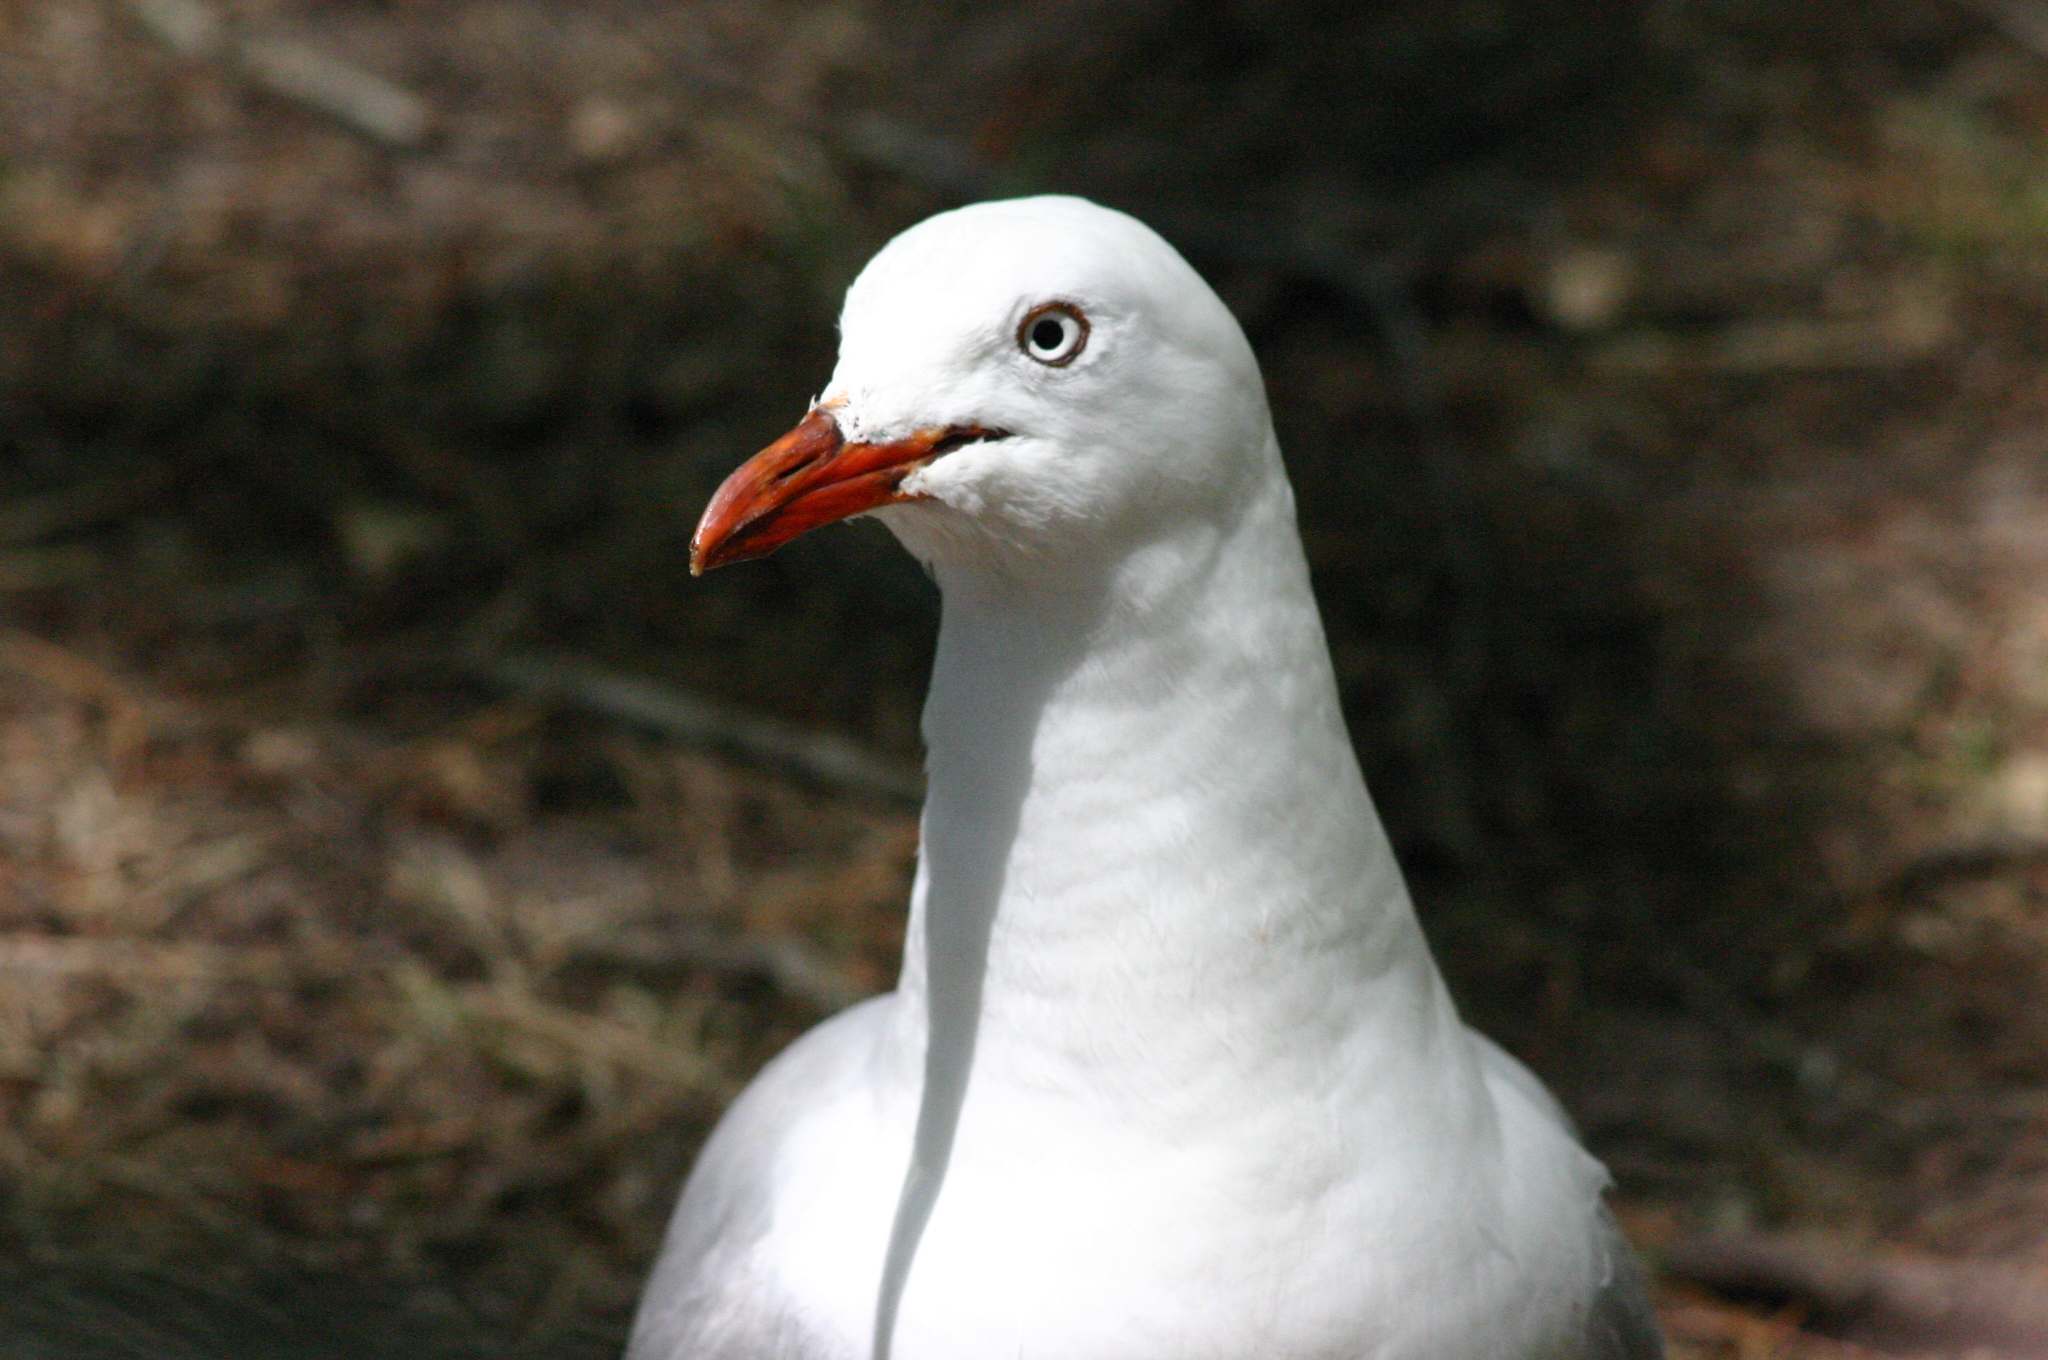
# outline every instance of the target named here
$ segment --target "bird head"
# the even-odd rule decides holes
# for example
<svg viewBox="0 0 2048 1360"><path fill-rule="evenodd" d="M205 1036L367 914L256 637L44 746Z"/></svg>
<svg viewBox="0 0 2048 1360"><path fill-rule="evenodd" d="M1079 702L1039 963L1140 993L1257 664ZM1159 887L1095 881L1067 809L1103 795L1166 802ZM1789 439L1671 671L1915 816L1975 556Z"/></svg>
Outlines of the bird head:
<svg viewBox="0 0 2048 1360"><path fill-rule="evenodd" d="M1035 557L1142 540L1148 529L1216 511L1265 470L1272 441L1257 365L1237 323L1211 289L1166 241L1132 218L1077 198L1048 196L973 205L930 218L890 241L850 286L842 315L840 360L824 395L796 428L732 473L705 510L692 544L692 572L764 555L818 525L872 511L921 559L1020 552Z"/></svg>

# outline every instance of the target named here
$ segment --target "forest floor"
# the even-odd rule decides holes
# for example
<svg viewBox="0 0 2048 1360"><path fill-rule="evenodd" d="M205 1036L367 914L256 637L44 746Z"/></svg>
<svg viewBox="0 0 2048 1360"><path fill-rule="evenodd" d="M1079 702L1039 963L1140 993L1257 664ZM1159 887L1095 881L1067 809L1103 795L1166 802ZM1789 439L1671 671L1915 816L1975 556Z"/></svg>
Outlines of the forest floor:
<svg viewBox="0 0 2048 1360"><path fill-rule="evenodd" d="M1451 24L1420 3L1354 24L1285 4L1233 12L1230 42L1194 33L1207 6L1021 4L1003 21L904 8L681 6L560 22L499 0L384 7L41 0L1 18L0 97L19 132L0 174L0 355L8 452L0 498L0 1334L23 1356L612 1354L693 1149L749 1074L809 1023L893 982L916 838L916 715L933 625L930 589L870 525L693 583L682 568L689 523L718 476L795 419L827 371L835 290L889 231L966 195L1043 186L1089 193L1154 219L1215 280L1261 351L1360 755L1460 1001L1557 1088L1617 1177L1620 1216L1650 1262L1677 1357L2048 1356L2048 254L2048 24L2023 0L1846 6L1649 5L1626 31L1565 4Z"/></svg>

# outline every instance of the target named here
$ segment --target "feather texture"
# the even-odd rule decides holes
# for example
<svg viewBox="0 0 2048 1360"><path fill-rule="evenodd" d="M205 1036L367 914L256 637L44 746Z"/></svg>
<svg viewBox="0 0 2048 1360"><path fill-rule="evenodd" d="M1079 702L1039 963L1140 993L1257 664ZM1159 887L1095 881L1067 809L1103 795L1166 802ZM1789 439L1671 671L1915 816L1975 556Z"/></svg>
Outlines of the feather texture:
<svg viewBox="0 0 2048 1360"><path fill-rule="evenodd" d="M1600 1201L1606 1178L1535 1077L1461 1023L1438 975L1352 754L1255 360L1226 308L1170 247L1132 219L1071 198L977 205L924 222L888 246L849 290L840 366L824 398L846 439L885 449L919 429L1000 430L916 467L880 515L939 580L944 614L925 722L931 777L901 985L805 1035L730 1110L692 1173L634 1329L632 1360L1652 1360L1662 1352L1631 1254ZM1054 302L1087 318L1086 343L1058 368L1034 361L1018 324Z"/></svg>

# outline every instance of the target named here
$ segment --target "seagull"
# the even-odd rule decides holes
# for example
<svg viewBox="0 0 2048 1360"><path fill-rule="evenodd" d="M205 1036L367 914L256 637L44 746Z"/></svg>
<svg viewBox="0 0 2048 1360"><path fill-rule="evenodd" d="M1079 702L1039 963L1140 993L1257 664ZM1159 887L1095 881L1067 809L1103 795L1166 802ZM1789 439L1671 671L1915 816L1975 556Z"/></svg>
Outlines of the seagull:
<svg viewBox="0 0 2048 1360"><path fill-rule="evenodd" d="M1257 362L1227 307L1172 247L1136 219L1071 196L976 203L926 220L888 243L848 289L836 373L803 422L734 472L709 503L692 543L692 573L765 554L817 526L864 513L879 518L938 581L943 612L923 724L929 777L900 985L821 1023L776 1058L729 1109L693 1167L635 1319L628 1360L1652 1360L1664 1353L1634 1257L1602 1201L1608 1178L1536 1077L1460 1020L1430 953L1350 744Z"/></svg>

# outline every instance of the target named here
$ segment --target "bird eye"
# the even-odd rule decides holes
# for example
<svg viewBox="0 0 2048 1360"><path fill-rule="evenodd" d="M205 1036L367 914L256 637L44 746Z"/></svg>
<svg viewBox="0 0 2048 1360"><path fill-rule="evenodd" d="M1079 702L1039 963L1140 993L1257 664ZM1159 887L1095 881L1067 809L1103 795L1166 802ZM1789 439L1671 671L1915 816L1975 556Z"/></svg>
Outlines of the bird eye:
<svg viewBox="0 0 2048 1360"><path fill-rule="evenodd" d="M1089 336L1089 323L1081 312L1065 304L1050 304L1033 309L1022 321L1018 330L1019 347L1032 359L1049 366L1063 366L1071 362L1083 349Z"/></svg>

